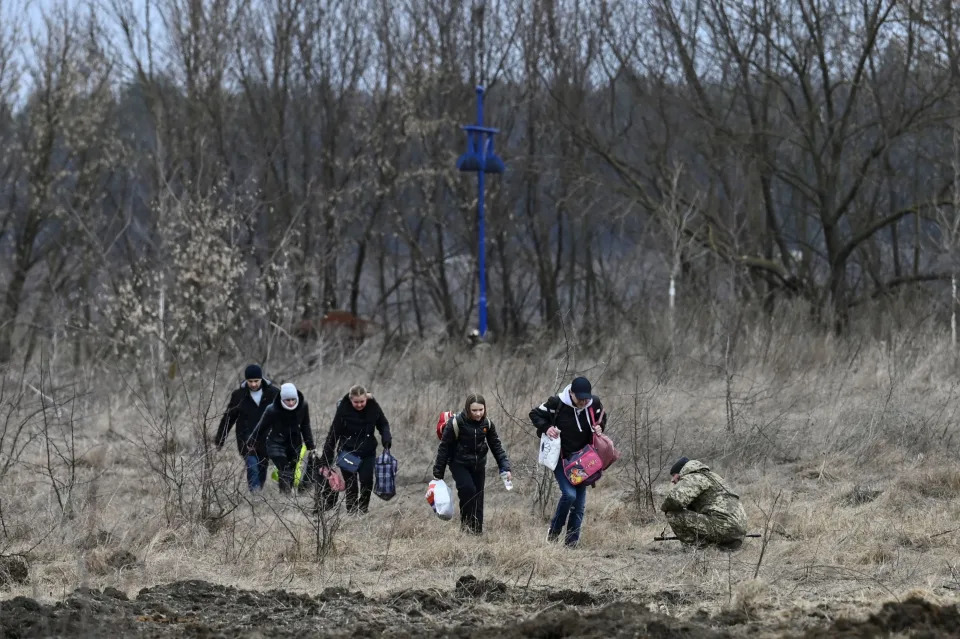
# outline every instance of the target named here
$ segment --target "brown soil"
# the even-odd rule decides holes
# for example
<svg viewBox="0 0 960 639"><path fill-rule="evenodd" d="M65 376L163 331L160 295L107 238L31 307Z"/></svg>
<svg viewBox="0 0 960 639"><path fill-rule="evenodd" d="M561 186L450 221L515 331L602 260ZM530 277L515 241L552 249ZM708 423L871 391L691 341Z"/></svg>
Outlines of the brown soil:
<svg viewBox="0 0 960 639"><path fill-rule="evenodd" d="M452 590L405 590L375 599L339 588L329 588L314 596L277 590L263 592L247 591L200 581L182 581L141 590L133 601L117 589L79 589L60 602L45 605L23 596L0 602L0 639L35 637L246 637L369 637L388 636L505 638L530 637L543 639L621 637L701 637L706 638L787 636L796 638L901 636L930 638L954 636L960 623L957 606L937 606L918 598L884 605L881 610L861 620L839 619L830 624L814 618L816 626L803 633L787 622L756 619L743 614L697 615L689 619L679 619L649 611L652 601L640 601L618 592L539 591L514 587L492 580L480 580L468 575L461 577Z"/></svg>
<svg viewBox="0 0 960 639"><path fill-rule="evenodd" d="M902 602L886 602L878 613L871 614L865 621L838 620L828 628L813 630L807 633L806 638L869 638L887 636L893 633L901 633L907 636L928 638L955 637L960 633L960 613L956 605L937 606L919 598L910 598Z"/></svg>

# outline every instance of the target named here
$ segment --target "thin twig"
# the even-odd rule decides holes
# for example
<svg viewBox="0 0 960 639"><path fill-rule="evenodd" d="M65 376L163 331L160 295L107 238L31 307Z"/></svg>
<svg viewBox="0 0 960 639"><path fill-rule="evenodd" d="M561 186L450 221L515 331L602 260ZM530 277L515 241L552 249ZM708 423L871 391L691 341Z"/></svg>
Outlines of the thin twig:
<svg viewBox="0 0 960 639"><path fill-rule="evenodd" d="M760 553L758 559L753 576L755 580L758 576L770 537L770 523L775 512L778 503L782 495L782 489L779 489L769 513L764 513L766 517L764 524L764 529Z"/></svg>

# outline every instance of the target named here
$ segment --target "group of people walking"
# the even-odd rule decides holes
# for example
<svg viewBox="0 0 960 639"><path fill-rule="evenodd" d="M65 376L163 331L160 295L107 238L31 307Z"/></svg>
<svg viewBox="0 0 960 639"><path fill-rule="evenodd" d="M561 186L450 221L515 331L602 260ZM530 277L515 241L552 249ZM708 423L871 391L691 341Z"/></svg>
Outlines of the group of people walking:
<svg viewBox="0 0 960 639"><path fill-rule="evenodd" d="M288 493L293 489L295 469L301 458L301 450L304 445L311 456L316 454L308 401L293 383L284 383L279 388L263 377L261 366L252 363L244 370L244 381L231 394L214 439L218 449L224 446L231 428L235 429L238 451L246 465L248 487L251 492L258 492L264 487L270 461L277 467L280 492ZM373 486L373 474L377 443L373 433L378 431L383 448L389 449L392 442L389 422L380 406L364 387L358 385L351 388L339 402L319 460L321 464L332 467L339 453L345 449L360 459L356 472L344 474L346 509L352 513L367 513Z"/></svg>
<svg viewBox="0 0 960 639"><path fill-rule="evenodd" d="M253 492L263 489L270 461L277 467L280 492L291 492L302 446L316 456L308 403L292 382L277 387L263 377L262 368L254 363L245 368L243 382L230 396L215 437L217 448L223 448L231 428L235 428L238 450L245 461L249 489ZM564 389L530 410L529 416L538 436L560 441L560 460L553 472L561 494L547 532L547 540L576 548L581 538L589 482L574 484L564 471L565 462L587 446L605 429L608 417L588 378L576 377ZM462 530L471 534L483 533L486 460L491 453L505 482L512 481L510 461L494 423L488 417L485 397L473 393L466 398L462 409L444 424L432 472L435 479L442 480L448 467L457 487ZM673 486L661 506L678 540L691 544L716 544L735 549L746 535L746 516L737 494L702 462L682 457L670 470ZM340 454L350 453L358 460L354 472L344 473L347 512L366 514L373 488L374 465L377 449L376 432L384 449L391 449L391 428L382 408L363 386L354 386L339 401L318 461L331 468Z"/></svg>

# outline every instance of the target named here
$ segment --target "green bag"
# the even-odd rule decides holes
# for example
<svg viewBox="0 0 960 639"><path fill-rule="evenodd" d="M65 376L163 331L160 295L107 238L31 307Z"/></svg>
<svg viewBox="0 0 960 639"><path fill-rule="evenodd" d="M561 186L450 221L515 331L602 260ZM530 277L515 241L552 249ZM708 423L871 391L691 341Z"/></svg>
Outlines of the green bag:
<svg viewBox="0 0 960 639"><path fill-rule="evenodd" d="M302 445L298 461L294 472L293 485L295 488L299 486L303 473L306 467L306 458L308 450L305 445ZM275 481L279 481L279 472L275 466L271 474L271 478Z"/></svg>

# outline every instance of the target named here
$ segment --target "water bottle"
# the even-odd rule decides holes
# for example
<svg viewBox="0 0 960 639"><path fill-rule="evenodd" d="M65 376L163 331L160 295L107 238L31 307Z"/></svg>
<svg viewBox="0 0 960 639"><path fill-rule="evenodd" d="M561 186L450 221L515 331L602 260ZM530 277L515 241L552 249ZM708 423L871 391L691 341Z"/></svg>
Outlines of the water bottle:
<svg viewBox="0 0 960 639"><path fill-rule="evenodd" d="M509 476L507 472L501 472L500 477L502 480L507 491L511 491L513 487L512 481Z"/></svg>

